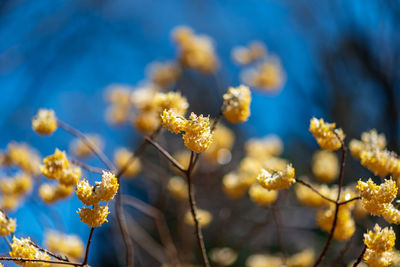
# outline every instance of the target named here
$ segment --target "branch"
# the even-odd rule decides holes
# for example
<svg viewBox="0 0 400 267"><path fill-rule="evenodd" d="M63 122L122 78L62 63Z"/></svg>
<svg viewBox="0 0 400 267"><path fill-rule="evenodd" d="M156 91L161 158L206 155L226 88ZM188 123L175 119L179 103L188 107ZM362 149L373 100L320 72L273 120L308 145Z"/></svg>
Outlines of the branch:
<svg viewBox="0 0 400 267"><path fill-rule="evenodd" d="M51 260L33 259L17 257L12 257L0 256L0 261L11 261L30 262L34 262L51 263L64 265L81 266L85 266L81 264L82 263L68 262L55 260Z"/></svg>
<svg viewBox="0 0 400 267"><path fill-rule="evenodd" d="M297 182L309 188L314 192L316 193L324 199L334 204L336 204L336 201L333 200L327 197L322 194L316 189L311 185L304 181L298 178L295 178L296 182Z"/></svg>
<svg viewBox="0 0 400 267"><path fill-rule="evenodd" d="M82 168L87 170L91 172L98 173L102 173L103 171L103 169L95 167L90 166L84 163L77 160L68 160L73 164L79 166Z"/></svg>
<svg viewBox="0 0 400 267"><path fill-rule="evenodd" d="M338 203L338 205L343 205L351 202L357 200L362 199L360 198L362 197L359 196L355 197L351 199L344 201Z"/></svg>
<svg viewBox="0 0 400 267"><path fill-rule="evenodd" d="M93 233L95 228L93 226L90 231L89 237L87 243L85 255L84 262L83 260L82 266L83 266L87 265L88 261L89 251L90 246Z"/></svg>
<svg viewBox="0 0 400 267"><path fill-rule="evenodd" d="M367 247L365 244L364 247L361 253L354 264L353 263L353 267L359 266L358 265L362 260L364 254L365 254Z"/></svg>

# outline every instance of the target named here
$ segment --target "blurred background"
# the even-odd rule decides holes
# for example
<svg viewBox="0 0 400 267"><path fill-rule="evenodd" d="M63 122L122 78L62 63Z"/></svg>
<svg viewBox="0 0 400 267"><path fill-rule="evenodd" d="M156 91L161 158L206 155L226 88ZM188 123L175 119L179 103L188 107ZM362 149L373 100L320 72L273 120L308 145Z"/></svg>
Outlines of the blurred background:
<svg viewBox="0 0 400 267"><path fill-rule="evenodd" d="M397 152L399 147L399 115L398 111L400 59L400 1L386 1L250 0L245 1L231 0L156 1L152 0L86 0L74 1L52 0L2 0L0 6L0 147L4 149L11 140L26 142L40 151L42 156L51 155L56 147L67 151L72 138L66 133L58 130L52 137L41 138L31 130L31 117L42 107L54 109L58 117L86 133L99 133L105 142L104 152L111 156L116 148L122 146L134 149L143 136L130 125L110 126L105 119L106 104L105 87L117 83L134 87L146 80L146 66L153 61L173 60L176 56L176 49L171 37L171 30L178 25L187 25L197 33L212 37L221 66L214 76L185 70L177 85L192 105L189 110L215 117L219 112L223 94L229 86L237 86L241 83L240 74L242 68L232 61L231 52L233 47L246 45L253 40L263 41L269 52L279 58L286 77L280 92L253 90L252 115L245 124L229 126L236 134L235 147L231 162L211 174L213 181L220 181L225 173L235 168L243 154L243 143L249 138L275 134L282 138L284 145L283 157L293 163L298 174L309 174L312 153L319 148L308 130L310 118L314 116L335 122L346 132L346 140L360 137L361 132L374 128L386 134L389 149ZM24 205L13 214L18 220L17 235L29 235L40 243L45 229L56 228L80 235L86 241L89 228L80 222L76 211L82 204L75 198L45 207L37 197L36 188ZM327 235L316 228L312 212L309 216L295 206L282 211L283 220L292 225L285 232L295 241L287 248L289 255L308 246L318 248ZM123 266L117 254L122 245L114 218L110 215L110 223L95 233L90 263L94 266ZM226 238L226 245L241 247L237 266L242 266L248 253L277 251L277 241L271 236L272 230L264 229L256 233L253 242L242 244L235 238ZM124 181L127 192L150 203L166 190L142 174L134 180ZM217 218L226 205L235 205L225 199L211 204L208 197L221 194L213 182L201 181L197 193L198 202ZM371 174L349 156L345 179L348 184ZM139 266L156 266L160 264L136 243ZM206 247L210 248L217 244L218 222L205 230ZM151 220L134 210L127 210L151 235L155 236ZM177 204L170 200L164 207L169 224L173 229L177 219L170 211ZM263 221L265 209L248 210L242 202L235 211L246 209L255 220ZM165 160L158 157L155 149L149 148L146 156L164 164ZM346 263L358 255L357 244L353 252L343 259ZM366 221L353 239L360 241L364 226L370 224ZM87 162L94 166L103 167L98 160L91 158ZM232 227L232 232L239 231L245 222ZM345 244L338 244L333 251L339 251ZM298 223L290 217L305 217ZM1 243L2 252L7 250L6 244ZM191 237L191 228L185 232ZM98 176L88 173L89 178ZM58 224L51 219L57 217Z"/></svg>

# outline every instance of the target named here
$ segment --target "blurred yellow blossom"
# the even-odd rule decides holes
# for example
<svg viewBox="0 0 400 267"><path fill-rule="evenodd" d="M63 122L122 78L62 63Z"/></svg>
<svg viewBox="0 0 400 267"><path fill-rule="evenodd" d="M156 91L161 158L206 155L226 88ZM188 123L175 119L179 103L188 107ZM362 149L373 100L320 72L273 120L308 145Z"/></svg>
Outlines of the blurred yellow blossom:
<svg viewBox="0 0 400 267"><path fill-rule="evenodd" d="M32 120L32 127L34 131L41 135L51 135L57 128L57 118L56 118L54 110L46 109L39 109L37 114Z"/></svg>
<svg viewBox="0 0 400 267"><path fill-rule="evenodd" d="M230 87L227 92L223 96L224 102L222 107L222 111L224 116L229 122L234 123L239 123L247 121L250 114L251 93L249 87L242 85L238 87Z"/></svg>
<svg viewBox="0 0 400 267"><path fill-rule="evenodd" d="M44 243L45 243L46 248L53 252L59 253L68 257L70 261L77 261L83 257L84 249L84 245L80 237L76 235L70 235L62 233L57 231L52 230L46 232Z"/></svg>
<svg viewBox="0 0 400 267"><path fill-rule="evenodd" d="M334 181L338 177L339 173L339 162L337 157L335 153L329 151L325 151L321 150L314 153L312 160L312 170L315 177L322 182L329 183Z"/></svg>
<svg viewBox="0 0 400 267"><path fill-rule="evenodd" d="M87 157L93 154L93 152L91 148L79 138L77 138L72 141L70 145L70 150L76 157L80 157L82 158ZM98 149L102 150L104 146L104 142L102 138L99 135L95 134L87 134L86 137L87 137L87 141L93 146L98 148Z"/></svg>
<svg viewBox="0 0 400 267"><path fill-rule="evenodd" d="M211 213L205 210L201 209L197 209L197 218L199 222L200 227L206 227L211 223L212 219L213 218ZM185 214L184 219L185 223L190 224L188 225L194 226L195 224L191 211L187 211Z"/></svg>
<svg viewBox="0 0 400 267"><path fill-rule="evenodd" d="M129 165L126 168L124 175L131 178L136 176L141 170L141 163L140 159L136 157L132 160L133 154L132 152L125 148L118 148L114 153L114 161L116 165L116 167L120 170L125 167L125 166L129 161Z"/></svg>

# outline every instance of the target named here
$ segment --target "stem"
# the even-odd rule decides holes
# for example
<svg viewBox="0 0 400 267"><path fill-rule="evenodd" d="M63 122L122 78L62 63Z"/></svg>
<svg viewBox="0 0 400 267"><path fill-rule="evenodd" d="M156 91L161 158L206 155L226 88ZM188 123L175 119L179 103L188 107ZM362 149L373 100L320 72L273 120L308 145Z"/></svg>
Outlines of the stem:
<svg viewBox="0 0 400 267"><path fill-rule="evenodd" d="M182 166L182 165L173 158L163 147L149 137L144 137L144 140L153 146L157 149L180 171L184 173L188 172ZM189 169L190 167L193 164L190 164Z"/></svg>
<svg viewBox="0 0 400 267"><path fill-rule="evenodd" d="M134 265L133 260L132 262L133 256L133 250L134 250L132 241L129 235L126 219L123 209L123 207L121 204L121 191L119 191L118 193L117 191L116 202L116 212L117 220L121 233L125 247L126 266L129 267L133 267Z"/></svg>
<svg viewBox="0 0 400 267"><path fill-rule="evenodd" d="M0 256L0 261L11 261L30 262L34 262L51 263L64 265L81 266L85 266L80 263L68 262L55 260L51 260L33 259L17 257L12 257Z"/></svg>
<svg viewBox="0 0 400 267"><path fill-rule="evenodd" d="M273 213L273 218L276 225L277 232L279 245L283 255L282 254L282 259L283 263L286 263L286 258L287 256L285 250L285 245L282 228L281 226L283 225L282 222L279 210L277 204L275 204L272 209Z"/></svg>
<svg viewBox="0 0 400 267"><path fill-rule="evenodd" d="M338 203L338 205L343 205L351 202L357 200L361 199L361 197L359 196L357 197L355 197L351 199L344 201Z"/></svg>
<svg viewBox="0 0 400 267"><path fill-rule="evenodd" d="M336 201L333 200L327 197L322 194L316 189L311 185L304 181L298 178L296 178L296 182L297 182L309 188L314 192L316 193L324 199L334 204L336 204Z"/></svg>
<svg viewBox="0 0 400 267"><path fill-rule="evenodd" d="M64 256L65 257L56 254L46 249L42 248L41 247L31 240L30 242L31 244L32 245L37 248L41 251L61 261L69 262L69 260Z"/></svg>
<svg viewBox="0 0 400 267"><path fill-rule="evenodd" d="M82 168L87 170L88 171L96 173L102 173L103 171L103 169L90 166L82 162L75 160L68 160L73 164L79 166Z"/></svg>
<svg viewBox="0 0 400 267"><path fill-rule="evenodd" d="M335 210L333 223L328 238L324 247L314 266L315 267L316 267L320 264L324 257L329 247L333 237L337 222L339 209L341 205L339 201L340 201L341 192L343 184L344 171L346 152L346 148L343 141L339 136L335 130L334 132L341 144L341 149L342 153L339 179L338 188L338 192L337 197L335 203Z"/></svg>
<svg viewBox="0 0 400 267"><path fill-rule="evenodd" d="M86 137L83 133L71 126L57 119L57 123L59 127L65 130L65 131L78 138L85 144L89 147L89 148L105 165L110 170L115 170L115 166L114 165L101 150Z"/></svg>
<svg viewBox="0 0 400 267"><path fill-rule="evenodd" d="M84 262L83 260L82 266L83 266L87 265L88 261L89 254L89 250L90 246L93 233L95 228L93 226L90 231L89 237L87 243L85 255Z"/></svg>
<svg viewBox="0 0 400 267"><path fill-rule="evenodd" d="M365 254L367 247L365 244L364 247L361 253L354 264L353 263L353 267L359 266L358 265L362 260L364 254Z"/></svg>
<svg viewBox="0 0 400 267"><path fill-rule="evenodd" d="M189 202L192 215L193 219L195 223L195 233L197 238L197 242L200 249L203 263L205 267L210 267L210 265L207 256L203 238L202 232L197 216L197 208L196 204L194 190L193 192L192 187L193 187L191 177L193 166L195 162L194 156L194 152L192 150L189 164L188 169L185 173L187 178L188 188Z"/></svg>

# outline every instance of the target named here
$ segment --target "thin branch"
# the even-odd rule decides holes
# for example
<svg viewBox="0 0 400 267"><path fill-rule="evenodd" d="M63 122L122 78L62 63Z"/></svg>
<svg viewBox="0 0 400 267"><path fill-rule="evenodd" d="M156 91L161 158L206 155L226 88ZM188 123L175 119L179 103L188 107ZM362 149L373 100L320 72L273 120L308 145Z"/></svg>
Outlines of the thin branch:
<svg viewBox="0 0 400 267"><path fill-rule="evenodd" d="M327 252L333 237L337 222L340 205L339 203L341 194L342 186L343 186L344 170L346 154L346 148L343 141L340 137L336 131L334 131L335 134L341 144L341 149L342 153L339 179L338 188L338 192L337 197L335 203L335 210L334 217L331 230L330 231L328 238L324 247L320 255L314 265L314 267L316 267L320 264L324 257L326 253Z"/></svg>
<svg viewBox="0 0 400 267"><path fill-rule="evenodd" d="M338 205L343 205L351 202L357 200L362 199L360 198L362 197L358 196L356 197L355 197L345 201L339 202Z"/></svg>
<svg viewBox="0 0 400 267"><path fill-rule="evenodd" d="M367 247L365 244L364 247L361 253L354 264L353 263L353 267L359 266L357 265L361 262L364 255L366 251Z"/></svg>
<svg viewBox="0 0 400 267"><path fill-rule="evenodd" d="M278 239L279 245L283 255L282 254L282 259L283 263L287 263L286 262L287 255L286 254L284 238L283 234L282 227L283 226L281 217L277 204L274 204L272 208L273 214L273 218L276 226Z"/></svg>
<svg viewBox="0 0 400 267"><path fill-rule="evenodd" d="M37 248L41 251L61 261L69 262L69 261L65 256L61 256L54 253L48 250L41 247L31 240L30 241L31 245L32 245Z"/></svg>
<svg viewBox="0 0 400 267"><path fill-rule="evenodd" d="M197 239L197 241L201 254L204 266L206 267L210 267L204 243L202 232L197 215L197 208L195 198L194 191L192 188L193 186L191 176L194 163L195 163L194 153L192 150L188 168L188 169L185 173L187 178L188 190L190 208L195 225L195 231Z"/></svg>
<svg viewBox="0 0 400 267"><path fill-rule="evenodd" d="M70 262L69 262L54 260L33 259L18 257L12 257L0 256L0 261L11 261L30 262L34 262L51 263L64 265L81 266L85 266L80 263Z"/></svg>
<svg viewBox="0 0 400 267"><path fill-rule="evenodd" d="M86 144L91 151L105 164L109 170L114 170L116 169L114 165L100 149L88 139L86 135L85 135L81 132L73 127L59 120L57 120L57 122L58 126L79 139L85 144Z"/></svg>
<svg viewBox="0 0 400 267"><path fill-rule="evenodd" d="M77 160L68 160L73 164L79 166L82 168L87 170L91 172L98 173L102 173L103 171L103 169L95 167L90 166L84 163Z"/></svg>
<svg viewBox="0 0 400 267"><path fill-rule="evenodd" d="M93 226L90 231L89 237L87 243L85 255L84 262L83 260L82 266L88 265L87 264L88 262L89 252L92 236L95 228Z"/></svg>
<svg viewBox="0 0 400 267"><path fill-rule="evenodd" d="M139 210L149 216L154 218L156 226L160 236L160 239L167 251L167 253L170 259L170 262L177 266L179 265L178 253L176 247L173 242L173 240L167 225L166 220L162 212L158 209L138 199L127 195L122 196L122 201L126 204L131 206Z"/></svg>
<svg viewBox="0 0 400 267"><path fill-rule="evenodd" d="M144 140L153 146L169 160L178 170L184 173L188 172L182 166L182 165L173 158L162 146L150 138L148 137L144 137Z"/></svg>
<svg viewBox="0 0 400 267"><path fill-rule="evenodd" d="M304 181L298 178L296 178L296 182L297 182L309 188L314 192L320 196L324 199L334 204L336 204L336 201L329 198L320 193L320 192L311 185Z"/></svg>

